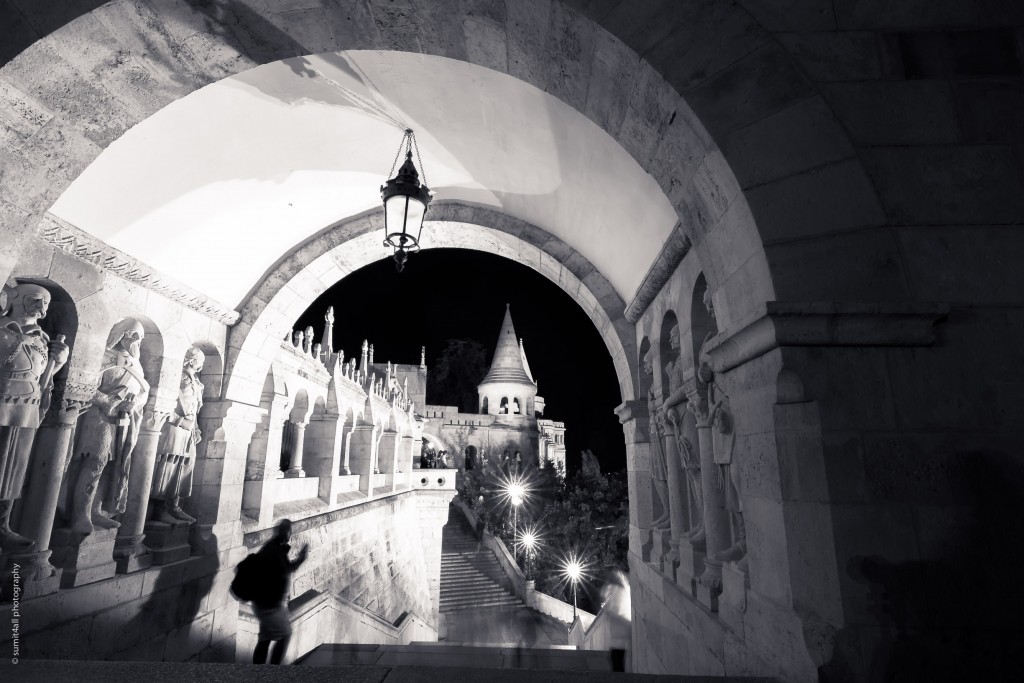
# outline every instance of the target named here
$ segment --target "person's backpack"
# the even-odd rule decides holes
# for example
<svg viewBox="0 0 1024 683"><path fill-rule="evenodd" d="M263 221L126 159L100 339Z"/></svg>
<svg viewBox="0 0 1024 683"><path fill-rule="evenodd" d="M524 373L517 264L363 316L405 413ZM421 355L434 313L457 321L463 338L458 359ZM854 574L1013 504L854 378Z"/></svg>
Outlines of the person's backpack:
<svg viewBox="0 0 1024 683"><path fill-rule="evenodd" d="M259 596L261 575L260 568L260 559L257 553L252 553L243 559L236 568L236 574L230 586L231 593L240 601L250 601Z"/></svg>

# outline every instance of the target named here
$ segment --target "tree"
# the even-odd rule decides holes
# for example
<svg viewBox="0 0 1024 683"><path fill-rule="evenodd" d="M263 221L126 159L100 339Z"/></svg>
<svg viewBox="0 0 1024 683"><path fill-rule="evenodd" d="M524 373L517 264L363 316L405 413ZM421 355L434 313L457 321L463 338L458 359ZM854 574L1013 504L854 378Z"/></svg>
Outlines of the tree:
<svg viewBox="0 0 1024 683"><path fill-rule="evenodd" d="M621 472L605 474L581 471L568 482L545 507L543 514L544 537L547 551L539 554L537 560L537 589L556 597L571 601L571 587L566 586L562 574L565 555L572 552L587 561L590 575L595 578L612 569L628 572L628 491L625 474ZM594 610L587 595L587 585L582 585L580 595L581 608Z"/></svg>
<svg viewBox="0 0 1024 683"><path fill-rule="evenodd" d="M427 391L427 402L436 405L456 405L461 412L476 412L478 400L477 387L485 376L488 368L487 361L487 351L481 343L475 340L449 339L428 374Z"/></svg>

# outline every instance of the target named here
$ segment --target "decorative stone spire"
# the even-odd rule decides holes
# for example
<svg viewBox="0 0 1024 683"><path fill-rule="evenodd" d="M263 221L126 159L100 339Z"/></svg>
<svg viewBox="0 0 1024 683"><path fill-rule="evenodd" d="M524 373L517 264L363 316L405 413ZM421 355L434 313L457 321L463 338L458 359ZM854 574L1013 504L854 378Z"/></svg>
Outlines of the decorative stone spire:
<svg viewBox="0 0 1024 683"><path fill-rule="evenodd" d="M374 348L373 344L369 344L369 354L368 359L369 365L373 365L374 363Z"/></svg>
<svg viewBox="0 0 1024 683"><path fill-rule="evenodd" d="M506 304L506 310L503 322L496 346L491 366L481 385L492 383L506 383L527 385L531 387L536 386L524 365L525 357L518 343L510 312L509 304Z"/></svg>
<svg viewBox="0 0 1024 683"><path fill-rule="evenodd" d="M364 339L361 348L361 359L359 369L364 372L366 371L368 359L368 350L369 348L368 341Z"/></svg>
<svg viewBox="0 0 1024 683"><path fill-rule="evenodd" d="M426 371L425 352L425 346L421 346L420 370L424 372Z"/></svg>
<svg viewBox="0 0 1024 683"><path fill-rule="evenodd" d="M321 342L321 346L328 359L334 353L333 345L333 324L335 319L333 306L329 306L325 314L325 324Z"/></svg>

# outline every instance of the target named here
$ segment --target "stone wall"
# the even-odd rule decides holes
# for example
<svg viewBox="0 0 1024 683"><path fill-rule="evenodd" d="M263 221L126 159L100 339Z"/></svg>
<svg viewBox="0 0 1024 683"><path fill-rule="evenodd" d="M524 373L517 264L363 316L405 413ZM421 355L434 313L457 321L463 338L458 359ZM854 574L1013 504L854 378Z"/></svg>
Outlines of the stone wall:
<svg viewBox="0 0 1024 683"><path fill-rule="evenodd" d="M293 576L292 595L297 597L310 590L338 595L392 623L404 612L413 612L429 623L436 624L437 604L430 594L431 579L440 575L440 534L447 517L447 504L452 492L416 491L397 495L295 521L291 545L296 551L306 544L310 547L309 558ZM255 550L272 536L272 529L245 535L246 549ZM432 505L433 498L443 499L444 507Z"/></svg>

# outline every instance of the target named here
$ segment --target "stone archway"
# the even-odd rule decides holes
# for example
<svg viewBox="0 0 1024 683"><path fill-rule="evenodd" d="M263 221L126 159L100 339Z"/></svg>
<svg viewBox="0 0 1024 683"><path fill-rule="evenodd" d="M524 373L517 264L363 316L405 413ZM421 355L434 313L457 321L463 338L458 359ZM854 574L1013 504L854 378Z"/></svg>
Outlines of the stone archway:
<svg viewBox="0 0 1024 683"><path fill-rule="evenodd" d="M396 48L459 59L508 74L555 95L590 118L620 143L661 185L682 220L630 309L629 319L635 319L685 251L684 231L705 264L724 320L739 319L775 294L759 236L736 177L764 177L759 160L740 154L722 156L698 117L718 112L697 93L697 116L677 93L683 89L653 69L599 25L561 3L525 2L507 6L432 10L330 2L299 12L226 1L207 4L177 2L155 6L109 3L86 14L68 13L74 20L27 47L0 71L6 97L17 110L31 112L18 126L24 143L12 151L7 187L1 189L12 246L18 246L17 234L36 224L42 211L102 149L135 123L200 86L258 64L327 50ZM763 71L791 69L784 54L765 47L769 34L737 4L721 11L724 21L706 23L704 34L723 39L702 41L710 62L726 63L742 55L746 68ZM796 103L807 99L805 84L792 80L773 84L772 102ZM715 88L720 99L748 98L746 83L726 83ZM29 23L41 37L52 30L53 17ZM109 69L113 54L133 54L130 62ZM696 2L687 11L698 21L709 9ZM89 46L73 39L81 30L90 32ZM742 112L729 115L735 124ZM14 44L28 43L20 34ZM842 138L839 127L828 131Z"/></svg>
<svg viewBox="0 0 1024 683"><path fill-rule="evenodd" d="M335 225L296 249L263 278L241 306L241 320L229 330L225 399L257 406L264 379L277 349L276 342L290 329L299 312L305 310L318 296L349 273L386 256L380 247L381 211L376 211ZM634 399L637 379L633 325L624 319L625 304L604 277L585 258L554 237L525 222L485 209L457 203L445 203L432 207L426 227L428 248L453 247L488 251L528 266L560 286L587 313L604 341L615 368L623 401Z"/></svg>

